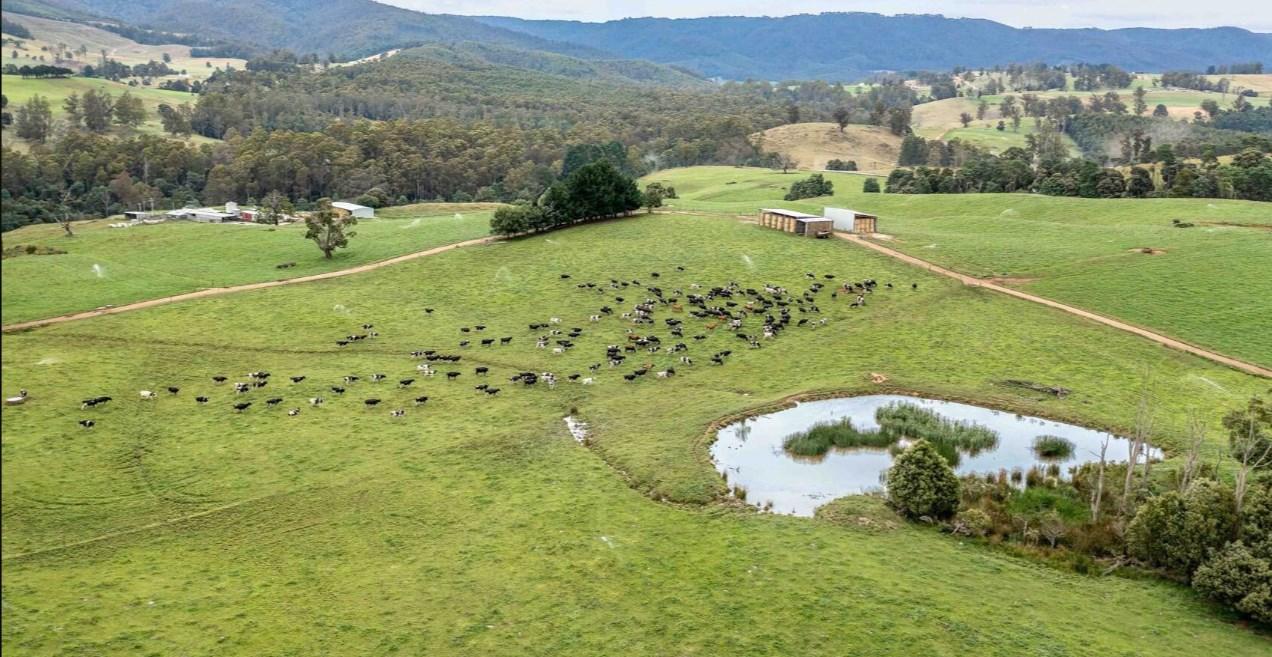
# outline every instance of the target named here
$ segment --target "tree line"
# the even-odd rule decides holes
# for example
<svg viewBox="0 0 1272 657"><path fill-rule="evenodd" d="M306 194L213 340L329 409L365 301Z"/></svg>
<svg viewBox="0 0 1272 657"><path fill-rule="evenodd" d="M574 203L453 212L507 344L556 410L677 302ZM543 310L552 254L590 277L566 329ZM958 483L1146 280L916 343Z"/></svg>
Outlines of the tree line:
<svg viewBox="0 0 1272 657"><path fill-rule="evenodd" d="M1036 160L1035 154L1020 148L1010 148L1001 155L979 154L959 168L933 167L897 168L887 178L885 191L889 193L922 194L937 193L999 193L1024 191L1056 196L1077 196L1091 198L1202 197L1272 201L1272 159L1256 148L1248 148L1235 156L1231 164L1220 164L1212 148L1204 154L1200 163L1185 162L1177 156L1172 145L1163 143L1144 157L1151 167L1133 166L1126 171L1103 167L1091 160L1078 158Z"/></svg>

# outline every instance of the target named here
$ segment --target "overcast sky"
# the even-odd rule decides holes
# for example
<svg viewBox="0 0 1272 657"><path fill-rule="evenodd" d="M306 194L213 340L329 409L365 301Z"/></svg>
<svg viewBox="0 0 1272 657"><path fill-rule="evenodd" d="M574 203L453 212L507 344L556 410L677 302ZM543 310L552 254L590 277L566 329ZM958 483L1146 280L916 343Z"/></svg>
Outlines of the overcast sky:
<svg viewBox="0 0 1272 657"><path fill-rule="evenodd" d="M1234 26L1262 32L1272 32L1272 0L964 0L953 2L926 0L528 0L378 0L385 3L427 12L473 15L490 15L594 21L647 16L672 17L693 17L727 15L772 16L830 11L863 11L887 14L908 13L937 13L952 17L986 18L1014 26L1052 27L1195 27Z"/></svg>

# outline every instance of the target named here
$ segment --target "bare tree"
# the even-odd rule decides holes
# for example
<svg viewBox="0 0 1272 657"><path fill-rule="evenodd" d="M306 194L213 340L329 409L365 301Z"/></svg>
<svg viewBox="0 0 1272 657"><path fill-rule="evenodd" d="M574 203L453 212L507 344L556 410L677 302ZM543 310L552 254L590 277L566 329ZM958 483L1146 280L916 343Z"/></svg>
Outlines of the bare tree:
<svg viewBox="0 0 1272 657"><path fill-rule="evenodd" d="M1272 406L1256 396L1250 400L1245 409L1237 409L1224 416L1223 423L1229 432L1230 453L1238 463L1234 489L1237 514L1242 513L1244 500L1248 491L1250 475L1252 471L1272 466Z"/></svg>
<svg viewBox="0 0 1272 657"><path fill-rule="evenodd" d="M1096 482L1091 495L1091 511L1092 521L1098 523L1100 518L1100 514L1104 490L1106 466L1107 464L1107 451L1109 443L1109 437L1105 436L1101 443Z"/></svg>
<svg viewBox="0 0 1272 657"><path fill-rule="evenodd" d="M64 231L67 237L75 237L72 227L72 215L69 202L73 195L68 191L64 191L60 203L59 212L54 215L57 222Z"/></svg>
<svg viewBox="0 0 1272 657"><path fill-rule="evenodd" d="M1147 443L1152 431L1153 417L1154 410L1149 381L1147 376L1142 387L1137 408L1134 431L1128 446L1129 452L1122 499L1122 510L1123 514L1127 513L1130 509L1135 482L1136 468L1142 455L1145 460L1144 479L1148 476L1148 464Z"/></svg>
<svg viewBox="0 0 1272 657"><path fill-rule="evenodd" d="M1188 413L1188 430L1189 440L1179 481L1179 489L1182 493L1196 477L1201 466L1200 453L1206 437L1205 425L1196 409L1191 409Z"/></svg>

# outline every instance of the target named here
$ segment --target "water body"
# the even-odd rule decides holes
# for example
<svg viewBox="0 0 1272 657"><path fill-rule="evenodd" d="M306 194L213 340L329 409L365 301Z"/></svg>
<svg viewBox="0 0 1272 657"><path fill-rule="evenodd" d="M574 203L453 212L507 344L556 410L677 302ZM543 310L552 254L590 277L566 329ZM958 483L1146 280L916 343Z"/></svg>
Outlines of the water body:
<svg viewBox="0 0 1272 657"><path fill-rule="evenodd" d="M998 446L975 454L963 453L955 470L959 475L995 473L1002 469L1026 471L1033 466L1060 465L1063 475L1073 466L1098 460L1102 441L1109 439L1108 461L1127 461L1130 441L1098 430L965 404L897 395L873 395L808 402L771 414L749 418L721 429L710 451L718 470L725 475L729 486L745 487L747 502L783 514L811 516L817 507L841 496L884 490L885 473L894 459L887 448L834 448L820 458L790 455L782 446L786 437L817 424L851 418L854 426L863 430L879 428L874 416L877 409L891 403L906 402L918 405L948 419L977 423L998 432ZM1064 437L1076 446L1069 458L1041 459L1032 450L1033 439L1043 434Z"/></svg>

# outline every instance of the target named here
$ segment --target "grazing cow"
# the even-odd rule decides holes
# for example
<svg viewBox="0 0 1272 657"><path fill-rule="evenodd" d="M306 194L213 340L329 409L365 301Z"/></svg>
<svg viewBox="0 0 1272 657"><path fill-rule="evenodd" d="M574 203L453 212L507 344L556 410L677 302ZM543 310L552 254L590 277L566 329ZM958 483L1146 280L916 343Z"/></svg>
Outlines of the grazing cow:
<svg viewBox="0 0 1272 657"><path fill-rule="evenodd" d="M181 388L173 386L169 386L166 388L169 393L175 395L179 393L180 389Z"/></svg>
<svg viewBox="0 0 1272 657"><path fill-rule="evenodd" d="M306 377L304 376L294 376L290 377L290 379L293 384L298 383L304 381Z"/></svg>
<svg viewBox="0 0 1272 657"><path fill-rule="evenodd" d="M141 390L139 393L141 399L146 400L153 400L157 398L157 394L152 391L146 390Z"/></svg>
<svg viewBox="0 0 1272 657"><path fill-rule="evenodd" d="M693 363L692 359L687 356L683 356L679 359L681 363L687 365L692 365Z"/></svg>
<svg viewBox="0 0 1272 657"><path fill-rule="evenodd" d="M626 381L630 382L634 382L637 377L637 375L633 373L629 374L624 374L623 377Z"/></svg>
<svg viewBox="0 0 1272 657"><path fill-rule="evenodd" d="M350 384L355 382L359 380L359 377L354 375L348 375L343 378L346 384Z"/></svg>
<svg viewBox="0 0 1272 657"><path fill-rule="evenodd" d="M475 330L479 331L483 331L488 327L485 325L480 325L480 324L474 326Z"/></svg>
<svg viewBox="0 0 1272 657"><path fill-rule="evenodd" d="M453 380L459 377L461 373L456 371L446 372L447 380Z"/></svg>
<svg viewBox="0 0 1272 657"><path fill-rule="evenodd" d="M466 340L459 342L459 347L464 348L468 347L470 343L470 341Z"/></svg>
<svg viewBox="0 0 1272 657"><path fill-rule="evenodd" d="M335 342L338 347L343 347L348 345L349 343L348 341L344 340L339 340Z"/></svg>
<svg viewBox="0 0 1272 657"><path fill-rule="evenodd" d="M242 382L235 382L234 386L236 393L242 393L247 392L250 387L249 384Z"/></svg>
<svg viewBox="0 0 1272 657"><path fill-rule="evenodd" d="M552 324L560 324L562 320L558 317L550 317L548 321Z"/></svg>
<svg viewBox="0 0 1272 657"><path fill-rule="evenodd" d="M209 402L209 398L205 396L198 396L195 401L199 404L205 404Z"/></svg>
<svg viewBox="0 0 1272 657"><path fill-rule="evenodd" d="M429 396L422 396L414 398L414 403L416 406L425 404L429 400Z"/></svg>
<svg viewBox="0 0 1272 657"><path fill-rule="evenodd" d="M78 421L78 424L82 427L86 429L92 429L95 425L95 421L90 419L83 419Z"/></svg>
<svg viewBox="0 0 1272 657"><path fill-rule="evenodd" d="M417 370L426 376L433 376L434 370L427 363L423 363L417 366Z"/></svg>
<svg viewBox="0 0 1272 657"><path fill-rule="evenodd" d="M345 388L341 387L332 386L330 389L333 393L338 394L342 394L345 392Z"/></svg>
<svg viewBox="0 0 1272 657"><path fill-rule="evenodd" d="M288 409L287 415L292 417L297 416L301 413L299 408L294 408L289 410Z"/></svg>
<svg viewBox="0 0 1272 657"><path fill-rule="evenodd" d="M481 342L481 346L486 347L493 345L495 341L494 339L482 339Z"/></svg>
<svg viewBox="0 0 1272 657"><path fill-rule="evenodd" d="M401 409L398 409L391 411L390 416L393 417L405 417L405 410Z"/></svg>
<svg viewBox="0 0 1272 657"><path fill-rule="evenodd" d="M371 408L379 404L381 400L377 398L371 398L364 400L365 407Z"/></svg>
<svg viewBox="0 0 1272 657"><path fill-rule="evenodd" d="M912 290L913 290L917 291L918 287L917 283L912 283Z"/></svg>
<svg viewBox="0 0 1272 657"><path fill-rule="evenodd" d="M675 368L669 368L666 370L657 372L657 378L669 378L675 375Z"/></svg>
<svg viewBox="0 0 1272 657"><path fill-rule="evenodd" d="M573 381L577 381L581 376L582 375L578 373L574 373L567 376L568 380Z"/></svg>
<svg viewBox="0 0 1272 657"><path fill-rule="evenodd" d="M218 384L223 383L227 380L227 377L219 375L211 377L214 382Z"/></svg>
<svg viewBox="0 0 1272 657"><path fill-rule="evenodd" d="M487 375L490 368L483 366L475 368L475 375Z"/></svg>
<svg viewBox="0 0 1272 657"><path fill-rule="evenodd" d="M368 330L373 328L373 325L369 323L365 323L360 326L364 330Z"/></svg>
<svg viewBox="0 0 1272 657"><path fill-rule="evenodd" d="M264 387L269 383L265 380L259 380L252 383L252 387L257 388L262 388Z"/></svg>
<svg viewBox="0 0 1272 657"><path fill-rule="evenodd" d="M500 340L500 344L503 345L507 345L511 343L512 337L501 337Z"/></svg>
<svg viewBox="0 0 1272 657"><path fill-rule="evenodd" d="M461 327L459 330L463 333L468 333L472 330L468 327Z"/></svg>
<svg viewBox="0 0 1272 657"><path fill-rule="evenodd" d="M378 382L383 380L388 377L384 374L380 373L376 373L371 375L371 381Z"/></svg>
<svg viewBox="0 0 1272 657"><path fill-rule="evenodd" d="M424 307L424 312L431 315L435 309L426 307L425 309Z"/></svg>
<svg viewBox="0 0 1272 657"><path fill-rule="evenodd" d="M483 391L489 388L489 384L483 384L485 383L474 386L474 389L479 391Z"/></svg>
<svg viewBox="0 0 1272 657"><path fill-rule="evenodd" d="M586 377L581 380L582 385L593 385L596 380L594 377Z"/></svg>
<svg viewBox="0 0 1272 657"><path fill-rule="evenodd" d="M400 379L398 386L401 388L409 387L414 383L415 379L411 378L406 379Z"/></svg>
<svg viewBox="0 0 1272 657"><path fill-rule="evenodd" d="M92 408L98 405L104 404L112 400L112 398L108 396L100 396L83 400L81 406L82 409ZM25 389L20 392L20 398L24 398L27 396Z"/></svg>
<svg viewBox="0 0 1272 657"><path fill-rule="evenodd" d="M311 406L317 407L323 405L324 399L320 397L315 397L308 400Z"/></svg>
<svg viewBox="0 0 1272 657"><path fill-rule="evenodd" d="M279 404L283 401L283 398L273 398L266 400L267 406L273 407Z"/></svg>
<svg viewBox="0 0 1272 657"><path fill-rule="evenodd" d="M234 410L240 413L250 407L253 404L250 402L242 402L234 405Z"/></svg>
<svg viewBox="0 0 1272 657"><path fill-rule="evenodd" d="M487 387L484 392L488 395L492 396L498 394L501 390L498 388L491 388Z"/></svg>

